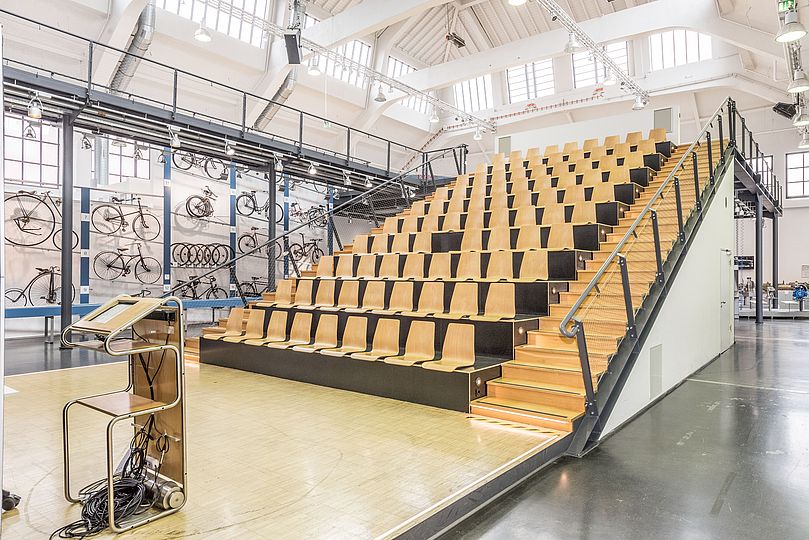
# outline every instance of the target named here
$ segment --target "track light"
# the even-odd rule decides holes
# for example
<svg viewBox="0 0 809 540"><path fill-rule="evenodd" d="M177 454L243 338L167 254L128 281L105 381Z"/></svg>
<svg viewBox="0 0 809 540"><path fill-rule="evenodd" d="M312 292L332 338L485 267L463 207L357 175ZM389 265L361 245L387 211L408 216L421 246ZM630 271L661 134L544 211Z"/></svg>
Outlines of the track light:
<svg viewBox="0 0 809 540"><path fill-rule="evenodd" d="M351 186L352 182L350 172L346 171L344 171L344 185L347 186Z"/></svg>
<svg viewBox="0 0 809 540"><path fill-rule="evenodd" d="M365 185L366 188L370 188L372 187L372 183L370 177L366 177L366 181L364 185Z"/></svg>
<svg viewBox="0 0 809 540"><path fill-rule="evenodd" d="M643 96L636 96L635 101L632 107L633 112L634 111L639 111L645 109L647 103Z"/></svg>
<svg viewBox="0 0 809 540"><path fill-rule="evenodd" d="M571 54L579 52L583 49L583 47L574 33L570 32L569 35L569 40L564 49L565 53Z"/></svg>
<svg viewBox="0 0 809 540"><path fill-rule="evenodd" d="M284 169L283 164L280 158L276 155L274 155L275 163L274 168L275 172L280 173L282 173Z"/></svg>
<svg viewBox="0 0 809 540"><path fill-rule="evenodd" d="M212 41L212 36L210 32L206 27L206 20L204 17L200 22L198 29L194 32L194 38L198 41L204 43L208 43Z"/></svg>
<svg viewBox="0 0 809 540"><path fill-rule="evenodd" d="M120 139L116 138L112 138L111 142L110 144L115 147L121 148L125 148L127 146L126 142Z"/></svg>
<svg viewBox="0 0 809 540"><path fill-rule="evenodd" d="M809 126L809 113L808 115L803 107L798 108L798 112L793 121L793 126L798 127L805 127Z"/></svg>
<svg viewBox="0 0 809 540"><path fill-rule="evenodd" d="M86 134L82 134L81 144L81 148L85 150L91 150L92 148L92 144Z"/></svg>
<svg viewBox="0 0 809 540"><path fill-rule="evenodd" d="M788 84L787 92L791 94L798 94L809 90L809 78L808 80L805 73L802 69L798 69L794 71L794 72L792 81Z"/></svg>
<svg viewBox="0 0 809 540"><path fill-rule="evenodd" d="M798 21L798 12L791 10L785 13L784 24L776 35L775 41L781 43L789 43L797 41L804 37L807 33L806 28Z"/></svg>
<svg viewBox="0 0 809 540"><path fill-rule="evenodd" d="M383 91L382 85L381 82L378 86L378 91L377 95L374 99L374 101L381 103L385 102L387 99Z"/></svg>
<svg viewBox="0 0 809 540"><path fill-rule="evenodd" d="M140 160L144 159L143 154L143 149L139 145L135 144L134 153L134 157L136 160Z"/></svg>
<svg viewBox="0 0 809 540"><path fill-rule="evenodd" d="M508 0L508 3L512 6L520 6L525 4L526 2L526 0Z"/></svg>
<svg viewBox="0 0 809 540"><path fill-rule="evenodd" d="M317 169L314 163L315 162L310 162L310 166L308 169L309 176L310 175L316 175L317 173Z"/></svg>
<svg viewBox="0 0 809 540"><path fill-rule="evenodd" d="M475 131L474 135L473 136L473 140L478 141L482 140L482 132L479 126L478 126Z"/></svg>
<svg viewBox="0 0 809 540"><path fill-rule="evenodd" d="M313 76L320 76L322 73L319 66L319 57L315 56L311 62L309 66L307 71L308 75Z"/></svg>
<svg viewBox="0 0 809 540"><path fill-rule="evenodd" d="M170 146L175 149L181 147L181 141L178 133L179 129L173 126L168 126L168 129L170 137Z"/></svg>
<svg viewBox="0 0 809 540"><path fill-rule="evenodd" d="M29 139L36 139L36 132L33 127L30 123L28 123L24 131L23 136L24 138Z"/></svg>
<svg viewBox="0 0 809 540"><path fill-rule="evenodd" d="M29 102L27 108L27 117L34 120L38 120L42 119L43 113L43 108L38 92L35 92L33 96Z"/></svg>
<svg viewBox="0 0 809 540"><path fill-rule="evenodd" d="M439 123L440 121L440 119L436 111L434 109L429 119L430 123Z"/></svg>
<svg viewBox="0 0 809 540"><path fill-rule="evenodd" d="M615 75L611 69L605 67L605 78L604 83L603 81L604 86L613 86L617 84L617 79Z"/></svg>
<svg viewBox="0 0 809 540"><path fill-rule="evenodd" d="M801 140L798 146L798 148L803 150L808 149L809 149L809 131L802 131L801 134Z"/></svg>
<svg viewBox="0 0 809 540"><path fill-rule="evenodd" d="M236 152L235 144L234 144L227 140L226 139L224 144L225 148L225 154L230 157L234 156Z"/></svg>

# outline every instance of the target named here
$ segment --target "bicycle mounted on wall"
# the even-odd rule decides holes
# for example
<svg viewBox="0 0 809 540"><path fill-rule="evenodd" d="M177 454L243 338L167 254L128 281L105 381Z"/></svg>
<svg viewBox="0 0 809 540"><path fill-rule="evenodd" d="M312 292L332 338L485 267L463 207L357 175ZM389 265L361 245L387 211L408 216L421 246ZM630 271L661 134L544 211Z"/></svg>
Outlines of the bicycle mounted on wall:
<svg viewBox="0 0 809 540"><path fill-rule="evenodd" d="M96 207L91 214L91 222L94 229L101 234L110 235L120 232L125 233L130 226L135 235L143 241L151 241L156 239L161 231L161 225L157 218L143 208L140 197L133 197L136 208L129 212L124 212L121 207L126 201L117 197L111 197L111 204L103 204ZM131 223L126 220L131 216Z"/></svg>
<svg viewBox="0 0 809 540"><path fill-rule="evenodd" d="M39 245L50 237L54 246L58 249L62 248L61 242L62 228L56 228L57 216L61 224L61 199L51 198L50 191L45 191L41 196L35 191L21 191L5 200L5 239L13 245L28 247ZM72 246L74 250L78 245L79 239L76 233L72 232L73 241Z"/></svg>

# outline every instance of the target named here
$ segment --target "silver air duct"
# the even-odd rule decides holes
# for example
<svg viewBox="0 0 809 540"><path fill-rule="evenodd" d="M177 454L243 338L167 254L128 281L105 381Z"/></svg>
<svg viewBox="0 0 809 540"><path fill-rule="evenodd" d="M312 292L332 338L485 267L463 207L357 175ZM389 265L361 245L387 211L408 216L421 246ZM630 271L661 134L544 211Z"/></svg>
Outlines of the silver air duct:
<svg viewBox="0 0 809 540"><path fill-rule="evenodd" d="M143 56L145 55L152 41L155 29L155 17L156 11L155 0L150 0L141 13L127 48L127 54L121 58L111 79L109 86L112 91L124 91L133 77Z"/></svg>
<svg viewBox="0 0 809 540"><path fill-rule="evenodd" d="M280 87L273 96L270 103L261 111L256 120L253 127L258 130L264 130L277 113L281 104L285 103L292 93L296 84L297 78L298 66L292 66L289 72L286 76ZM304 18L306 6L303 0L294 0L291 28L301 28Z"/></svg>

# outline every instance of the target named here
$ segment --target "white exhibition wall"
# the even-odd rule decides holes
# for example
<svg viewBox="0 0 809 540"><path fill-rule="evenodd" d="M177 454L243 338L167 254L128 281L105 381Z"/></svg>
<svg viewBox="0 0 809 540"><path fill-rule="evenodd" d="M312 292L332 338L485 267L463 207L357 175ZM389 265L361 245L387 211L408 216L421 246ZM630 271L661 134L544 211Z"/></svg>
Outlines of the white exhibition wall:
<svg viewBox="0 0 809 540"><path fill-rule="evenodd" d="M734 246L733 229L733 169L731 165L720 183L715 198L703 218L703 222L674 281L640 353L602 435L607 435L649 404L659 398L687 377L716 357L734 342L733 315L732 259Z"/></svg>

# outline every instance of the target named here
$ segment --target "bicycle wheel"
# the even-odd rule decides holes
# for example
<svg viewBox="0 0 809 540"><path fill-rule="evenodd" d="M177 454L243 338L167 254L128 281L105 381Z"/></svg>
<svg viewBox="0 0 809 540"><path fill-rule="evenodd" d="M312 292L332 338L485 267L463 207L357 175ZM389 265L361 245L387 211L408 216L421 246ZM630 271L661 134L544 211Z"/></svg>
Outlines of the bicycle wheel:
<svg viewBox="0 0 809 540"><path fill-rule="evenodd" d="M20 246L35 246L45 241L53 232L56 222L54 212L44 201L33 195L27 194L17 194L5 200L5 239L12 244Z"/></svg>
<svg viewBox="0 0 809 540"><path fill-rule="evenodd" d="M54 245L58 249L62 250L62 243L61 245L62 237L62 229L57 229L54 233L52 237L52 241ZM72 232L73 241L72 244L72 249L76 249L79 243L79 239L78 235L74 232Z"/></svg>
<svg viewBox="0 0 809 540"><path fill-rule="evenodd" d="M216 244L215 255L217 265L224 263L228 261L232 258L232 252L229 245L224 244Z"/></svg>
<svg viewBox="0 0 809 540"><path fill-rule="evenodd" d="M177 264L181 264L180 253L185 243L175 243L171 245L170 251L172 263Z"/></svg>
<svg viewBox="0 0 809 540"><path fill-rule="evenodd" d="M289 256L297 262L302 260L305 254L305 251L302 245L297 243L293 243L289 245Z"/></svg>
<svg viewBox="0 0 809 540"><path fill-rule="evenodd" d="M186 266L190 264L191 251L193 245L186 243L182 243L178 249L177 256L178 263L183 266Z"/></svg>
<svg viewBox="0 0 809 540"><path fill-rule="evenodd" d="M241 284L242 292L245 296L250 297L254 297L258 296L257 290L255 284L252 282L246 282Z"/></svg>
<svg viewBox="0 0 809 540"><path fill-rule="evenodd" d="M207 203L206 199L198 195L191 195L186 201L186 209L189 216L197 218L203 218L209 215L210 204Z"/></svg>
<svg viewBox="0 0 809 540"><path fill-rule="evenodd" d="M244 234L239 237L237 245L240 253L246 253L252 250L257 246L256 239L252 235Z"/></svg>
<svg viewBox="0 0 809 540"><path fill-rule="evenodd" d="M142 240L147 241L151 241L156 239L160 235L161 227L160 223L154 215L144 212L144 213L137 215L133 218L132 228L136 236Z"/></svg>
<svg viewBox="0 0 809 540"><path fill-rule="evenodd" d="M208 299L225 299L229 296L227 292L223 288L219 287L213 287L207 292L206 297Z"/></svg>
<svg viewBox="0 0 809 540"><path fill-rule="evenodd" d="M124 221L123 215L121 211L118 207L107 204L96 207L91 214L91 222L95 230L100 233L108 235L115 233L122 229Z"/></svg>
<svg viewBox="0 0 809 540"><path fill-rule="evenodd" d="M172 161L175 166L179 169L184 170L190 170L195 163L195 159L193 154L189 152L185 151L174 151L172 155Z"/></svg>
<svg viewBox="0 0 809 540"><path fill-rule="evenodd" d="M311 254L311 258L312 264L318 264L319 261L324 254L323 250L317 246L315 246Z"/></svg>
<svg viewBox="0 0 809 540"><path fill-rule="evenodd" d="M307 212L307 218L312 226L319 228L325 228L328 223L328 218L324 210L320 207L312 207Z"/></svg>
<svg viewBox="0 0 809 540"><path fill-rule="evenodd" d="M134 271L135 276L141 283L148 284L153 284L158 282L162 276L162 267L157 259L150 257L142 257L136 262Z"/></svg>
<svg viewBox="0 0 809 540"><path fill-rule="evenodd" d="M122 256L118 252L106 251L97 254L93 262L93 268L94 272L100 279L107 280L113 280L119 278L124 272L126 266Z"/></svg>
<svg viewBox="0 0 809 540"><path fill-rule="evenodd" d="M6 304L9 307L24 307L28 305L28 300L23 289L15 288L6 289L4 296L5 296Z"/></svg>
<svg viewBox="0 0 809 540"><path fill-rule="evenodd" d="M239 214L245 216L249 216L253 214L256 210L256 204L255 200L251 194L243 193L237 197L236 202L236 209Z"/></svg>
<svg viewBox="0 0 809 540"><path fill-rule="evenodd" d="M37 306L56 305L61 303L61 275L57 272L53 272L53 286L51 289L51 273L46 272L39 275L33 279L29 288L29 299L32 305ZM71 284L71 303L75 298L75 290Z"/></svg>
<svg viewBox="0 0 809 540"><path fill-rule="evenodd" d="M209 158L204 161L203 168L205 173L212 179L219 179L223 178L223 173L225 173L225 164L221 160L214 158Z"/></svg>
<svg viewBox="0 0 809 540"><path fill-rule="evenodd" d="M278 203L275 204L276 208L276 224L280 224L283 222L284 218L284 209L282 205Z"/></svg>
<svg viewBox="0 0 809 540"><path fill-rule="evenodd" d="M200 264L204 266L211 266L213 258L210 246L202 244L198 246L200 256L199 259Z"/></svg>

